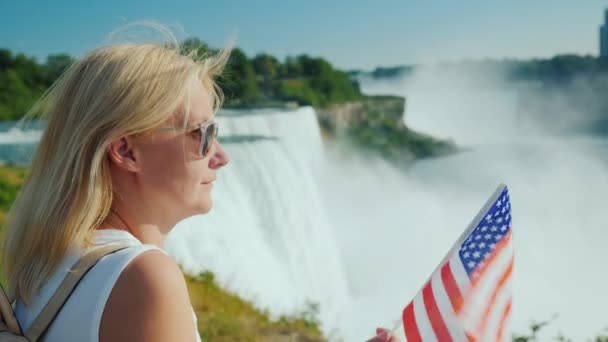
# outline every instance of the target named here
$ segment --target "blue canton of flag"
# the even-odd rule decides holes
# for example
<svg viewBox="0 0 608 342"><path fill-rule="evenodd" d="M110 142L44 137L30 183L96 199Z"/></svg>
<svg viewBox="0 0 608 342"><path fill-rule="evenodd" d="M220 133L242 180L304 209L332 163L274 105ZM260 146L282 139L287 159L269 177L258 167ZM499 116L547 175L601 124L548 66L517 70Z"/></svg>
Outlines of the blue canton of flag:
<svg viewBox="0 0 608 342"><path fill-rule="evenodd" d="M470 277L476 277L476 271L484 265L485 261L500 242L510 231L512 222L510 198L506 186L502 193L490 208L462 245L458 253L465 268Z"/></svg>

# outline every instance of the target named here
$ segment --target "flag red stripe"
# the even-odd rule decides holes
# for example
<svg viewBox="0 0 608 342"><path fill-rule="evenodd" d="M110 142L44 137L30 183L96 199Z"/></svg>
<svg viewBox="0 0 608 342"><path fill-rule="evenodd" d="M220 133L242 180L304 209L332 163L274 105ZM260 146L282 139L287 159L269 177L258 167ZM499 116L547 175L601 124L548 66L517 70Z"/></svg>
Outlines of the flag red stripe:
<svg viewBox="0 0 608 342"><path fill-rule="evenodd" d="M502 275L499 281L494 289L490 299L487 303L481 322L481 328L480 330L482 337L485 333L485 331L491 311L495 304L499 291L504 287L506 283L510 278L513 270L514 261L512 256L508 267Z"/></svg>
<svg viewBox="0 0 608 342"><path fill-rule="evenodd" d="M446 326L442 316L437 305L433 292L431 282L429 281L423 290L423 300L429 320L437 338L437 340L442 342L447 341L453 341Z"/></svg>
<svg viewBox="0 0 608 342"><path fill-rule="evenodd" d="M510 313L512 301L510 298L503 312L503 314L496 337L496 341L500 341L501 338L503 333L504 327Z"/></svg>
<svg viewBox="0 0 608 342"><path fill-rule="evenodd" d="M452 305L454 312L459 312L460 309L463 303L463 297L459 289L449 263L447 261L441 269L441 276L443 284Z"/></svg>
<svg viewBox="0 0 608 342"><path fill-rule="evenodd" d="M415 319L413 304L413 300L404 310L402 316L406 338L408 342L421 342L422 340Z"/></svg>

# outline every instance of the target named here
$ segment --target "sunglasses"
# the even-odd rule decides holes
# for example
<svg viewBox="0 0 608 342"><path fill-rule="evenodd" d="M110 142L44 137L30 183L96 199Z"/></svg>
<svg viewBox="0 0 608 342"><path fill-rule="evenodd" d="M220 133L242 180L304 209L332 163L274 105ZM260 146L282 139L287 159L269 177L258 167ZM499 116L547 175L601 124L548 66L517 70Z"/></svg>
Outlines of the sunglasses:
<svg viewBox="0 0 608 342"><path fill-rule="evenodd" d="M218 136L218 123L214 121L210 121L208 122L202 123L193 127L167 127L156 129L159 131L186 130L190 133L199 135L200 143L199 151L199 155L203 158L207 155L211 147Z"/></svg>

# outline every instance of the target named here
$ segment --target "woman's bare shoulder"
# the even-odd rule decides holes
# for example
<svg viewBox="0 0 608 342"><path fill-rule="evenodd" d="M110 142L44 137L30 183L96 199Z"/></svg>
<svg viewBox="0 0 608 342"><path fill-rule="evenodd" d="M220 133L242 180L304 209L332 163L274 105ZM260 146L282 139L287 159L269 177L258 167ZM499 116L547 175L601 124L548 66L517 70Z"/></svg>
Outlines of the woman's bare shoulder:
<svg viewBox="0 0 608 342"><path fill-rule="evenodd" d="M152 250L143 253L136 257L123 271L112 290L105 307L100 326L99 336L101 342L108 341L166 341L170 340L189 341L196 341L195 329L187 287L181 270L171 257L157 250Z"/></svg>

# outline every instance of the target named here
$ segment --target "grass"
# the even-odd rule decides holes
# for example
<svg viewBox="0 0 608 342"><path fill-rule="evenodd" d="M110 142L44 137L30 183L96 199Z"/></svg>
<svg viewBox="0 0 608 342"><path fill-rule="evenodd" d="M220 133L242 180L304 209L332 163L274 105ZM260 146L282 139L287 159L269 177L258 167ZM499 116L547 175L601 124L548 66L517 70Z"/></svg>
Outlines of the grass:
<svg viewBox="0 0 608 342"><path fill-rule="evenodd" d="M318 321L314 318L316 305L312 305L299 315L289 317L285 316L275 320L270 319L268 313L257 309L250 303L233 294L228 293L217 285L211 272L205 272L195 277L191 276L186 276L192 304L198 318L198 327L203 340L217 341L324 341L318 327Z"/></svg>
<svg viewBox="0 0 608 342"><path fill-rule="evenodd" d="M267 311L260 310L251 303L242 299L236 295L223 290L216 282L211 272L205 272L196 276L186 275L186 280L192 304L198 320L198 328L203 341L262 341L281 342L293 341L312 342L325 340L320 332L319 323L316 317L318 306L311 304L299 314L292 316L283 316L276 320L271 319ZM18 192L26 174L27 169L0 165L0 225L4 222L8 210ZM4 238L4 228L0 232L0 244ZM3 287L7 284L2 277L0 281Z"/></svg>

